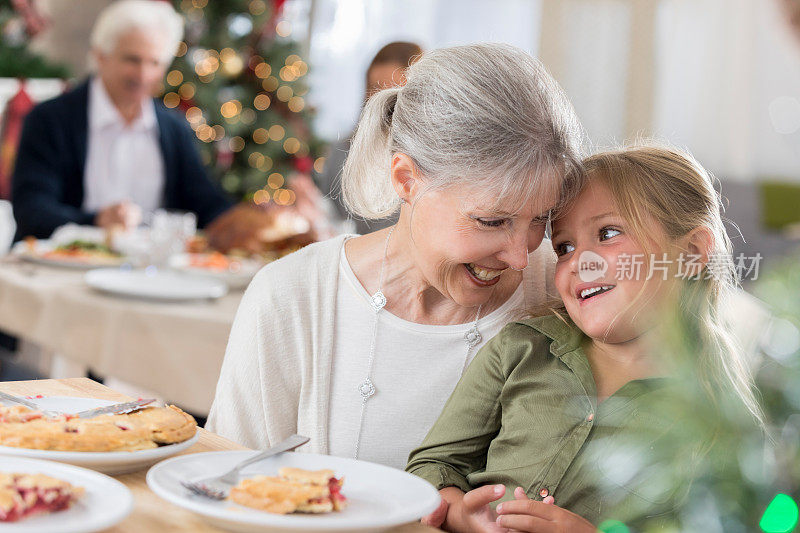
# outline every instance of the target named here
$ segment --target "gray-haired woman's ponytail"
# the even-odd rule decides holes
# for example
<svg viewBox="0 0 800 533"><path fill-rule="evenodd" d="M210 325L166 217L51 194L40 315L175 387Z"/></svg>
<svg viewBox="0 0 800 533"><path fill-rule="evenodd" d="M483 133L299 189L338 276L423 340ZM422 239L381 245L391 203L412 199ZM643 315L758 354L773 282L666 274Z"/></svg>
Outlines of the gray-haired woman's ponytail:
<svg viewBox="0 0 800 533"><path fill-rule="evenodd" d="M389 179L389 173L391 154L391 132L392 120L400 88L392 87L377 92L368 100L362 112L342 173L342 189L344 203L353 214L368 219L377 219L389 216L397 209L399 199L393 188Z"/></svg>

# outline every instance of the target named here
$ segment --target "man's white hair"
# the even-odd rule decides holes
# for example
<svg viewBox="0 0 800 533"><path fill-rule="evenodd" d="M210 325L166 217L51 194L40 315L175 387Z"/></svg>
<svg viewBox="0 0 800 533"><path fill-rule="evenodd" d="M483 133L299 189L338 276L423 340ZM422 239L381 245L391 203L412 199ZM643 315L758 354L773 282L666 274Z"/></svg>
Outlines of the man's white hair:
<svg viewBox="0 0 800 533"><path fill-rule="evenodd" d="M113 3L102 11L95 22L91 36L91 44L92 48L104 53L109 53L113 51L122 35L131 30L138 30L151 35L157 34L163 36L166 40L162 60L165 64L169 64L177 51L178 46L184 35L184 22L182 17L177 13L169 2L152 0L120 0Z"/></svg>

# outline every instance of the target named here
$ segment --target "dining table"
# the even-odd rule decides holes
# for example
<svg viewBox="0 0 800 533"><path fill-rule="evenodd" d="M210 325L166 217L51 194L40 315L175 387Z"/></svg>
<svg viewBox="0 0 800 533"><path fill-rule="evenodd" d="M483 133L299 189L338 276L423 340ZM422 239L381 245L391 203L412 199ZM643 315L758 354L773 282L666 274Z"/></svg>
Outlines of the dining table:
<svg viewBox="0 0 800 533"><path fill-rule="evenodd" d="M150 490L145 480L147 469L136 472L112 476L126 486L132 493L134 500L133 511L122 522L107 530L107 533L129 533L186 532L199 533L224 531L204 522L201 517L162 499ZM0 382L0 391L20 396L64 396L90 398L122 402L134 399L88 378L66 378L23 381ZM203 452L248 449L225 438L198 427L199 437L196 443L179 455ZM434 533L441 530L425 526L417 522L392 528L386 533Z"/></svg>
<svg viewBox="0 0 800 533"><path fill-rule="evenodd" d="M70 371L57 376L45 371L46 377L75 377L87 375L86 369L99 376L115 378L131 385L131 390L144 390L199 416L206 416L211 406L229 334L243 291L231 290L221 298L172 302L129 298L99 292L89 287L84 280L86 270L34 264L12 254L0 259L0 331L20 338L69 363Z"/></svg>

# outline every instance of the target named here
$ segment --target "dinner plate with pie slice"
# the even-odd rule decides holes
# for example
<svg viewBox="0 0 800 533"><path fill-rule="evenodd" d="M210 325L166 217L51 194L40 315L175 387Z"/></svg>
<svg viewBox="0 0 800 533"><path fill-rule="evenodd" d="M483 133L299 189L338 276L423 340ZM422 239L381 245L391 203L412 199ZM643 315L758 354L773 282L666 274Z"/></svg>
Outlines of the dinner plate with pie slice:
<svg viewBox="0 0 800 533"><path fill-rule="evenodd" d="M194 419L187 414L173 408L158 408L159 412L147 408L128 415L109 415L87 419L72 419L65 421L49 421L39 416L21 424L11 413L4 418L0 411L0 442L13 445L0 445L0 455L51 460L83 467L109 474L121 474L145 469L162 460L187 449L197 442L198 436ZM28 398L41 408L59 413L73 414L90 409L112 405L118 402L89 398L51 396ZM30 417L28 409L3 400L1 409L10 407L21 412L24 419ZM119 451L89 451L93 449L107 450L114 446ZM53 449L36 449L41 447L57 448Z"/></svg>
<svg viewBox="0 0 800 533"><path fill-rule="evenodd" d="M161 462L148 471L147 484L156 494L168 501L202 516L210 524L227 530L241 532L307 532L311 533L348 532L374 533L400 525L417 521L437 508L440 502L439 493L427 481L402 471L382 465L353 459L308 453L282 453L244 468L241 472L239 489L231 492L229 499L218 501L189 492L181 483L196 481L226 472L258 451L222 451L181 455ZM317 492L303 492L297 481L281 480L281 475L297 474L297 469L308 472L309 481L326 471L336 492L344 496L344 505L324 505L328 500ZM274 495L285 489L275 485L282 482L288 484L292 496L311 497L310 501L294 502L295 506L272 505L276 502L292 498ZM248 506L233 500L237 493L246 498L235 498Z"/></svg>
<svg viewBox="0 0 800 533"><path fill-rule="evenodd" d="M90 533L104 530L117 524L129 515L133 508L133 496L127 487L111 477L89 470L75 466L27 458L0 456L0 531L11 533Z"/></svg>

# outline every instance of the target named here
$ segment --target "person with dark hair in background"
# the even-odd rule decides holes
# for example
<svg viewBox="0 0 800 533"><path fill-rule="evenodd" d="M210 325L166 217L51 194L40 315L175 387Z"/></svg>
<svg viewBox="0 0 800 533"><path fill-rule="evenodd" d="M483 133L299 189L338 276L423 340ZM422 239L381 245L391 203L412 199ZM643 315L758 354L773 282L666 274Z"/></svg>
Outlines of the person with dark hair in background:
<svg viewBox="0 0 800 533"><path fill-rule="evenodd" d="M408 66L414 62L424 52L420 46L410 42L396 41L383 46L371 61L366 73L364 103L376 92L386 87L406 85L405 73ZM352 134L332 144L326 158L323 172L314 175L314 181L324 196L331 197L341 220L351 218L342 201L340 192L339 178L351 144ZM354 219L356 233L363 234L390 226L396 222L396 217L369 221Z"/></svg>

